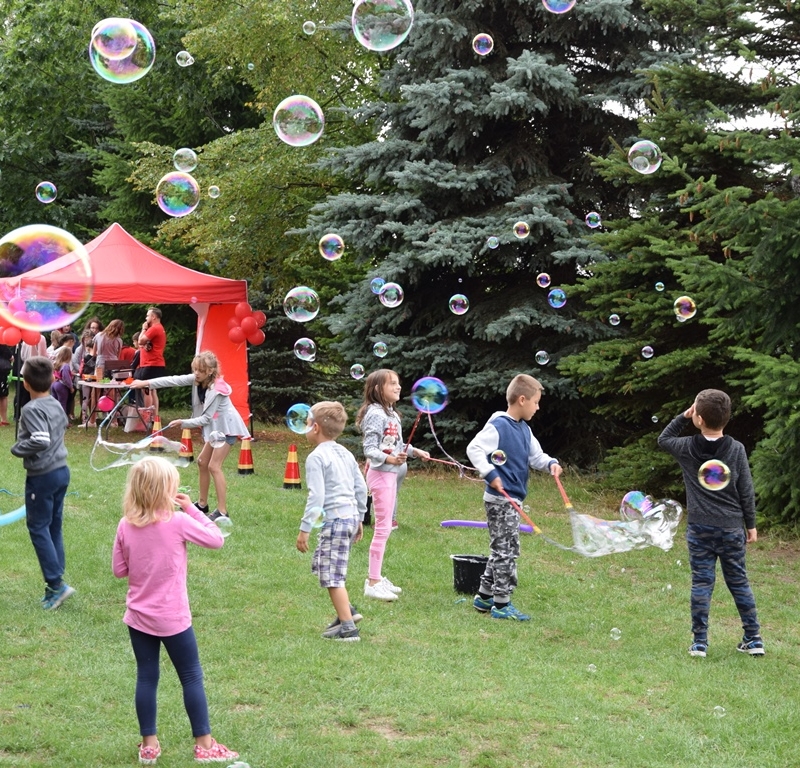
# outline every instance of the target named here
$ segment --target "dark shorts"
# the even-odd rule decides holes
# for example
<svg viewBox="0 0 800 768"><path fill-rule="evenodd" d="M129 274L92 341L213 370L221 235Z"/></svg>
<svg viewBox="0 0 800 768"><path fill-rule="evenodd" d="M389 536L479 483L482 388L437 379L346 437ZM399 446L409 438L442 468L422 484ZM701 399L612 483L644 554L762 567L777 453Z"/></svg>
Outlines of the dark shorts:
<svg viewBox="0 0 800 768"><path fill-rule="evenodd" d="M8 376L9 372L7 369L6 371L0 370L0 398L8 397L9 393Z"/></svg>
<svg viewBox="0 0 800 768"><path fill-rule="evenodd" d="M148 366L137 368L133 375L134 379L141 380L148 380L160 377L166 375L166 366Z"/></svg>

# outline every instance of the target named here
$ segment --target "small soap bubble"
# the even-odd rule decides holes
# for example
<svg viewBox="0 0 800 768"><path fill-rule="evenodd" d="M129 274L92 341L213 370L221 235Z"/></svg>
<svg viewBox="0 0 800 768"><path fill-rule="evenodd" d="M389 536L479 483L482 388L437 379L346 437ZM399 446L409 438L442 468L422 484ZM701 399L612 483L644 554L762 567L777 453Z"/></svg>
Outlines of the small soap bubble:
<svg viewBox="0 0 800 768"><path fill-rule="evenodd" d="M253 62L249 62L247 65L247 69L252 72L255 68L255 64Z"/></svg>
<svg viewBox="0 0 800 768"><path fill-rule="evenodd" d="M618 628L615 627L611 629L610 634L612 640L617 641L621 638L622 634L622 631Z"/></svg>
<svg viewBox="0 0 800 768"><path fill-rule="evenodd" d="M237 219L235 215L234 214L230 214L232 215L229 215L228 219L231 223L235 223Z"/></svg>
<svg viewBox="0 0 800 768"><path fill-rule="evenodd" d="M382 287L378 296L381 303L388 308L394 308L399 306L404 300L404 292L401 286L396 283L391 282L387 282Z"/></svg>
<svg viewBox="0 0 800 768"><path fill-rule="evenodd" d="M188 51L183 50L176 53L176 62L179 66L184 68L190 66L194 63L194 59Z"/></svg>
<svg viewBox="0 0 800 768"><path fill-rule="evenodd" d="M363 365L359 364L353 364L350 369L350 375L354 380L359 380L363 378L365 374L365 370Z"/></svg>
<svg viewBox="0 0 800 768"><path fill-rule="evenodd" d="M311 36L316 32L316 23L312 21L307 21L302 24L302 29L305 34Z"/></svg>
<svg viewBox="0 0 800 768"><path fill-rule="evenodd" d="M309 516L313 517L311 524L313 529L318 529L323 527L326 519L326 514L323 507L314 507L309 512Z"/></svg>
<svg viewBox="0 0 800 768"><path fill-rule="evenodd" d="M586 225L590 228L594 229L599 228L602 224L602 220L601 216L598 212L592 211L586 215L585 220Z"/></svg>
<svg viewBox="0 0 800 768"><path fill-rule="evenodd" d="M543 350L538 350L535 355L535 360L538 365L542 366L547 365L550 361L550 357L548 353Z"/></svg>
<svg viewBox="0 0 800 768"><path fill-rule="evenodd" d="M626 571L625 567L621 568L621 573L625 573Z"/></svg>
<svg viewBox="0 0 800 768"><path fill-rule="evenodd" d="M233 523L230 517L226 515L222 515L213 521L224 538L226 538L232 533Z"/></svg>
<svg viewBox="0 0 800 768"><path fill-rule="evenodd" d="M318 140L323 133L325 120L322 110L315 100L303 95L293 95L283 100L276 108L273 114L273 126L278 138L288 145L296 147L307 146Z"/></svg>
<svg viewBox="0 0 800 768"><path fill-rule="evenodd" d="M483 33L479 33L472 39L472 47L475 53L481 56L485 56L492 52L494 45L494 40L489 34Z"/></svg>
<svg viewBox="0 0 800 768"><path fill-rule="evenodd" d="M318 315L320 308L320 302L317 293L312 289L306 286L299 286L290 290L286 295L283 302L284 312L290 319L299 322L308 322L314 319Z"/></svg>
<svg viewBox="0 0 800 768"><path fill-rule="evenodd" d="M351 17L351 24L354 35L359 43L369 50L379 52L390 50L398 46L408 37L414 20L414 11L410 0L356 0Z"/></svg>
<svg viewBox="0 0 800 768"><path fill-rule="evenodd" d="M316 343L311 339L306 337L302 337L295 342L294 347L294 354L299 359L308 362L313 362L316 357Z"/></svg>
<svg viewBox="0 0 800 768"><path fill-rule="evenodd" d="M200 188L194 177L187 173L176 171L164 175L160 180L156 188L156 201L160 209L168 215L176 218L185 216L193 212L198 206L200 199Z"/></svg>
<svg viewBox="0 0 800 768"><path fill-rule="evenodd" d="M618 314L614 313L609 316L608 321L610 325L614 326L618 326L620 323L620 318Z"/></svg>
<svg viewBox="0 0 800 768"><path fill-rule="evenodd" d="M566 293L561 288L555 288L550 291L548 295L548 302L551 307L558 309L563 308L567 301Z"/></svg>
<svg viewBox="0 0 800 768"><path fill-rule="evenodd" d="M641 347L641 354L644 359L649 359L653 357L654 351L652 347L648 345Z"/></svg>
<svg viewBox="0 0 800 768"><path fill-rule="evenodd" d="M654 423L658 423L659 419L657 415L652 415L651 417L651 421Z"/></svg>
<svg viewBox="0 0 800 768"><path fill-rule="evenodd" d="M654 287L657 292L662 292L666 289L664 283L659 281L660 282L656 282Z"/></svg>
<svg viewBox="0 0 800 768"><path fill-rule="evenodd" d="M702 463L698 471L698 480L703 487L712 491L718 491L724 489L729 483L731 479L731 472L728 466L721 461L714 459Z"/></svg>
<svg viewBox="0 0 800 768"><path fill-rule="evenodd" d="M561 14L571 11L577 0L542 0L544 8L548 11L555 14Z"/></svg>
<svg viewBox="0 0 800 768"><path fill-rule="evenodd" d="M376 277L371 280L370 285L371 292L376 295L379 295L385 286L386 282L382 277Z"/></svg>
<svg viewBox="0 0 800 768"><path fill-rule="evenodd" d="M220 195L220 189L217 185L213 185L208 188L208 196L213 199L217 199Z"/></svg>
<svg viewBox="0 0 800 768"><path fill-rule="evenodd" d="M412 387L411 394L412 403L418 411L429 414L436 414L442 411L446 406L448 402L448 390L444 382L434 376L429 376L418 379Z"/></svg>
<svg viewBox="0 0 800 768"><path fill-rule="evenodd" d="M104 19L96 24L91 34L91 44L99 55L109 60L117 60L126 58L132 54L137 44L137 38L136 31L130 19L113 17Z"/></svg>
<svg viewBox="0 0 800 768"><path fill-rule="evenodd" d="M469 309L469 301L465 295L461 294L454 294L449 301L449 308L452 313L459 316L464 315Z"/></svg>
<svg viewBox="0 0 800 768"><path fill-rule="evenodd" d="M597 669L596 665L594 664L589 664L587 668L587 671L591 673L596 673Z"/></svg>
<svg viewBox="0 0 800 768"><path fill-rule="evenodd" d="M682 562L680 559L676 561L676 565L679 566L683 565L682 564Z"/></svg>
<svg viewBox="0 0 800 768"><path fill-rule="evenodd" d="M297 434L305 434L310 431L311 425L309 422L309 417L311 414L311 406L304 403L298 403L291 406L288 410L286 416L286 423L290 430Z"/></svg>
<svg viewBox="0 0 800 768"><path fill-rule="evenodd" d="M525 239L530 233L530 226L524 221L520 221L514 224L513 229L514 235L519 239Z"/></svg>
<svg viewBox="0 0 800 768"><path fill-rule="evenodd" d="M536 281L538 286L542 288L546 288L550 287L551 283L551 278L548 273L542 272L537 275Z"/></svg>
<svg viewBox="0 0 800 768"><path fill-rule="evenodd" d="M669 591L673 590L672 589L672 585L668 583L666 586L666 590Z"/></svg>
<svg viewBox="0 0 800 768"><path fill-rule="evenodd" d="M505 452L501 449L497 449L490 454L490 459L493 464L497 466L504 466L507 460L507 456Z"/></svg>
<svg viewBox="0 0 800 768"><path fill-rule="evenodd" d="M377 341L373 346L373 353L376 357L380 358L384 358L388 353L388 347L383 341Z"/></svg>
<svg viewBox="0 0 800 768"><path fill-rule="evenodd" d="M318 247L320 253L326 260L331 261L337 260L343 255L345 248L344 240L340 235L333 233L327 233L319 240Z"/></svg>
<svg viewBox="0 0 800 768"><path fill-rule="evenodd" d="M120 58L114 58L104 55L95 43L96 34L93 33L89 49L89 56L92 67L99 76L112 83L121 84L133 82L145 76L151 69L155 60L155 43L148 29L137 21L126 19L135 37L135 44L128 54Z"/></svg>
<svg viewBox="0 0 800 768"><path fill-rule="evenodd" d="M182 172L189 173L197 167L198 161L197 155L193 149L184 147L176 150L173 156L173 164L176 170Z"/></svg>
<svg viewBox="0 0 800 768"><path fill-rule="evenodd" d="M488 248L493 250L499 247L500 243L499 239L495 236L491 236L487 239L486 243Z"/></svg>
<svg viewBox="0 0 800 768"><path fill-rule="evenodd" d="M57 189L55 184L49 181L43 181L38 184L35 189L35 195L38 201L45 204L49 204L56 200L57 194Z"/></svg>
<svg viewBox="0 0 800 768"><path fill-rule="evenodd" d="M633 144L629 150L628 155L628 162L631 168L644 175L648 175L655 172L660 168L662 161L662 154L660 148L653 142L646 140L642 140Z"/></svg>
<svg viewBox="0 0 800 768"><path fill-rule="evenodd" d="M675 300L673 305L675 314L678 320L687 320L693 318L697 312L697 307L695 302L690 296L681 296L676 299Z"/></svg>
<svg viewBox="0 0 800 768"><path fill-rule="evenodd" d="M713 712L714 716L718 718L722 718L726 715L726 711L724 707L718 705L714 707Z"/></svg>

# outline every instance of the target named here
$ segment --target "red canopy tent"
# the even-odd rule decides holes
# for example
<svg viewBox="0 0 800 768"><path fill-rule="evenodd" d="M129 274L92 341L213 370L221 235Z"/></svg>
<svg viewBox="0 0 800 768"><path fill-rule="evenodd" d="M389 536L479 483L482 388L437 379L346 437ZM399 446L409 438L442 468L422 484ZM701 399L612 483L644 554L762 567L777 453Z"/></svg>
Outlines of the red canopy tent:
<svg viewBox="0 0 800 768"><path fill-rule="evenodd" d="M228 320L233 317L236 304L247 301L247 283L243 280L234 280L205 274L177 264L135 239L118 224L114 224L85 246L91 262L93 285L92 302L112 304L188 304L198 313L196 352L211 350L218 356L225 380L233 387L232 402L247 422L250 415L246 343L234 344L228 338ZM71 281L85 280L84 271L75 269L75 258L68 254L24 275L27 290L40 279L44 293L52 293L54 285L69 297ZM49 300L59 300L54 294Z"/></svg>

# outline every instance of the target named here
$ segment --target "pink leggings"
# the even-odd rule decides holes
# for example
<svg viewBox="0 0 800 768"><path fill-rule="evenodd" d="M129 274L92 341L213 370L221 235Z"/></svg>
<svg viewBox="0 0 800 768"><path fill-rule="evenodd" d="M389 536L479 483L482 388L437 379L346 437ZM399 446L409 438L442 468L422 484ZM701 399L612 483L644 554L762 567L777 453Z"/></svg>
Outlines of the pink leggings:
<svg viewBox="0 0 800 768"><path fill-rule="evenodd" d="M374 532L369 551L369 579L379 581L382 577L382 565L387 541L391 533L392 519L396 503L398 484L398 474L374 470L369 468L366 475L367 484L372 496L374 519Z"/></svg>

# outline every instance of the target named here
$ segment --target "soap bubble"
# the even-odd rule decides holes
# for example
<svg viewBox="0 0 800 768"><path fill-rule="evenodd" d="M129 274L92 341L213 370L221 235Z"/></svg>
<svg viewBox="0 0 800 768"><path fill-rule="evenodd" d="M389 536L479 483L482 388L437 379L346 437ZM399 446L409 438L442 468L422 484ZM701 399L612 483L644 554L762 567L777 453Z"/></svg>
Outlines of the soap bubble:
<svg viewBox="0 0 800 768"><path fill-rule="evenodd" d="M646 140L642 140L633 144L628 152L628 162L631 168L644 175L648 175L655 172L660 168L662 161L662 154L660 148L653 142Z"/></svg>
<svg viewBox="0 0 800 768"><path fill-rule="evenodd" d="M215 430L210 433L209 438L209 442L212 448L222 448L226 443L226 436L224 432L217 430Z"/></svg>
<svg viewBox="0 0 800 768"><path fill-rule="evenodd" d="M664 283L659 281L660 282L656 282L654 287L657 292L662 292L666 289Z"/></svg>
<svg viewBox="0 0 800 768"><path fill-rule="evenodd" d="M311 427L309 423L309 417L311 413L311 406L304 403L298 403L291 406L288 410L286 416L286 423L290 430L297 434L305 434L310 431Z"/></svg>
<svg viewBox="0 0 800 768"><path fill-rule="evenodd" d="M124 59L132 54L137 44L137 35L131 19L113 18L104 19L96 24L91 34L91 45L97 52L101 56L108 60L115 60Z"/></svg>
<svg viewBox="0 0 800 768"><path fill-rule="evenodd" d="M311 338L304 337L297 340L294 345L294 354L299 359L308 362L314 361L316 356L316 344Z"/></svg>
<svg viewBox="0 0 800 768"><path fill-rule="evenodd" d="M726 711L724 707L720 706L715 706L713 710L714 717L721 718L726 715Z"/></svg>
<svg viewBox="0 0 800 768"><path fill-rule="evenodd" d="M640 491L629 491L623 498L620 505L620 516L623 520L632 521L637 521L649 515L653 507L653 499Z"/></svg>
<svg viewBox="0 0 800 768"><path fill-rule="evenodd" d="M548 295L548 302L551 307L558 309L563 308L567 301L566 293L561 288L555 288L550 291Z"/></svg>
<svg viewBox="0 0 800 768"><path fill-rule="evenodd" d="M222 515L213 521L224 538L226 538L231 534L233 526L233 521L226 515Z"/></svg>
<svg viewBox="0 0 800 768"><path fill-rule="evenodd" d="M729 483L731 479L731 472L728 466L719 460L713 459L705 462L701 465L698 471L698 480L702 486L708 490L717 491L724 489Z"/></svg>
<svg viewBox="0 0 800 768"><path fill-rule="evenodd" d="M235 223L236 221L237 220L235 215L233 214L231 214L228 218L231 223Z"/></svg>
<svg viewBox="0 0 800 768"><path fill-rule="evenodd" d="M620 639L622 635L622 631L618 628L615 627L611 629L610 633L611 639L616 641Z"/></svg>
<svg viewBox="0 0 800 768"><path fill-rule="evenodd" d="M297 147L310 145L319 139L323 132L325 122L323 112L315 100L303 95L293 95L283 100L276 108L273 115L273 127L279 139L291 146Z"/></svg>
<svg viewBox="0 0 800 768"><path fill-rule="evenodd" d="M376 357L380 358L384 358L388 353L388 347L383 341L377 341L373 346L373 353Z"/></svg>
<svg viewBox="0 0 800 768"><path fill-rule="evenodd" d="M55 184L49 181L43 181L38 184L35 189L35 195L38 201L45 204L48 204L56 200L57 195L57 188Z"/></svg>
<svg viewBox="0 0 800 768"><path fill-rule="evenodd" d="M379 295L385 286L386 282L382 277L376 277L371 280L370 285L371 292L374 294Z"/></svg>
<svg viewBox="0 0 800 768"><path fill-rule="evenodd" d="M545 272L542 272L537 275L536 281L538 286L542 288L548 288L551 284L551 278L549 274Z"/></svg>
<svg viewBox="0 0 800 768"><path fill-rule="evenodd" d="M697 312L697 307L695 302L690 296L681 296L676 299L675 300L673 305L676 316L679 320L687 320L693 318Z"/></svg>
<svg viewBox="0 0 800 768"><path fill-rule="evenodd" d="M249 62L247 65L247 69L252 72L255 68L255 64L253 62Z"/></svg>
<svg viewBox="0 0 800 768"><path fill-rule="evenodd" d="M323 507L315 507L309 510L309 515L312 520L311 524L313 529L318 529L323 527L326 519L326 514Z"/></svg>
<svg viewBox="0 0 800 768"><path fill-rule="evenodd" d="M91 261L85 247L74 236L62 229L50 225L36 224L15 229L0 239L0 278L6 278L0 285L0 323L15 326L23 330L45 331L71 324L81 315L91 300L93 288L93 275ZM61 266L57 269L36 270L56 262ZM34 278L29 273L35 269Z"/></svg>
<svg viewBox="0 0 800 768"><path fill-rule="evenodd" d="M649 359L653 357L654 351L652 347L648 345L646 345L641 348L641 354L644 359Z"/></svg>
<svg viewBox="0 0 800 768"><path fill-rule="evenodd" d="M213 185L208 187L208 196L213 199L217 199L220 195L220 189L217 185Z"/></svg>
<svg viewBox="0 0 800 768"><path fill-rule="evenodd" d="M514 235L519 239L523 239L527 237L530 233L530 226L524 221L520 221L514 224L513 229Z"/></svg>
<svg viewBox="0 0 800 768"><path fill-rule="evenodd" d="M184 68L192 65L195 61L192 55L187 51L183 50L176 53L176 62L179 66Z"/></svg>
<svg viewBox="0 0 800 768"><path fill-rule="evenodd" d="M587 671L591 673L596 673L597 669L596 665L594 664L589 664L587 668Z"/></svg>
<svg viewBox="0 0 800 768"><path fill-rule="evenodd" d="M314 319L318 315L320 308L320 302L317 293L312 289L306 286L299 286L290 290L286 295L283 302L284 312L290 319L299 322L308 322Z"/></svg>
<svg viewBox="0 0 800 768"><path fill-rule="evenodd" d="M363 365L357 363L352 365L350 369L350 374L353 379L358 380L362 379L365 374L365 370Z"/></svg>
<svg viewBox="0 0 800 768"><path fill-rule="evenodd" d="M313 35L316 31L316 26L315 22L311 21L307 21L303 23L302 28L303 32L307 35Z"/></svg>
<svg viewBox="0 0 800 768"><path fill-rule="evenodd" d="M117 84L129 83L138 80L148 73L152 67L155 60L155 45L152 35L142 24L133 20L127 20L133 30L136 39L136 43L130 53L122 58L111 58L102 54L94 43L95 34L89 47L89 55L92 66L97 74L109 82Z"/></svg>
<svg viewBox="0 0 800 768"><path fill-rule="evenodd" d="M359 43L369 50L380 52L390 50L398 46L407 38L414 20L414 11L410 0L356 0L352 13L351 22L353 33Z"/></svg>
<svg viewBox="0 0 800 768"><path fill-rule="evenodd" d="M500 243L499 239L495 236L491 236L487 239L486 244L488 248L493 250L499 247Z"/></svg>
<svg viewBox="0 0 800 768"><path fill-rule="evenodd" d="M618 314L614 313L609 316L608 320L610 325L614 326L618 326L620 323L620 318Z"/></svg>
<svg viewBox="0 0 800 768"><path fill-rule="evenodd" d="M501 449L497 449L491 453L490 457L491 463L497 466L504 466L507 460L507 456L505 452Z"/></svg>
<svg viewBox="0 0 800 768"><path fill-rule="evenodd" d="M481 56L485 56L492 52L494 45L493 39L490 35L483 33L479 33L472 39L472 47L475 53Z"/></svg>
<svg viewBox="0 0 800 768"><path fill-rule="evenodd" d="M462 294L454 294L449 300L449 308L452 313L459 316L464 315L469 309L469 301L467 297Z"/></svg>
<svg viewBox="0 0 800 768"><path fill-rule="evenodd" d="M550 361L550 357L548 353L543 350L538 350L535 355L535 360L538 365L542 366L547 365Z"/></svg>
<svg viewBox="0 0 800 768"><path fill-rule="evenodd" d="M344 240L340 235L333 233L327 233L319 240L318 247L320 253L326 260L333 261L338 260L344 252L345 248Z"/></svg>
<svg viewBox="0 0 800 768"><path fill-rule="evenodd" d="M390 308L394 308L400 305L404 299L404 292L401 286L393 282L389 282L384 284L379 294L378 294L380 302L385 306Z"/></svg>
<svg viewBox="0 0 800 768"><path fill-rule="evenodd" d="M659 419L657 415L652 415L651 417L651 421L654 423L658 423Z"/></svg>
<svg viewBox="0 0 800 768"><path fill-rule="evenodd" d="M439 379L435 377L429 376L421 378L414 383L411 392L411 398L414 406L418 411L430 414L435 414L441 412L446 406L448 402L448 390L445 384Z"/></svg>
<svg viewBox="0 0 800 768"><path fill-rule="evenodd" d="M586 225L590 228L594 229L599 228L602 224L602 219L600 214L595 211L591 211L586 215L585 220Z"/></svg>
<svg viewBox="0 0 800 768"><path fill-rule="evenodd" d="M556 14L562 14L568 12L574 7L576 0L542 0L545 9L550 12Z"/></svg>
<svg viewBox="0 0 800 768"><path fill-rule="evenodd" d="M184 148L186 147L177 149L173 156L173 164L176 170L187 173L189 173L197 167L198 161L197 154L190 148Z"/></svg>
<svg viewBox="0 0 800 768"><path fill-rule="evenodd" d="M188 173L176 171L164 175L160 180L156 188L156 201L160 209L168 215L175 217L181 217L192 213L198 206L200 199L200 190L197 181Z"/></svg>

